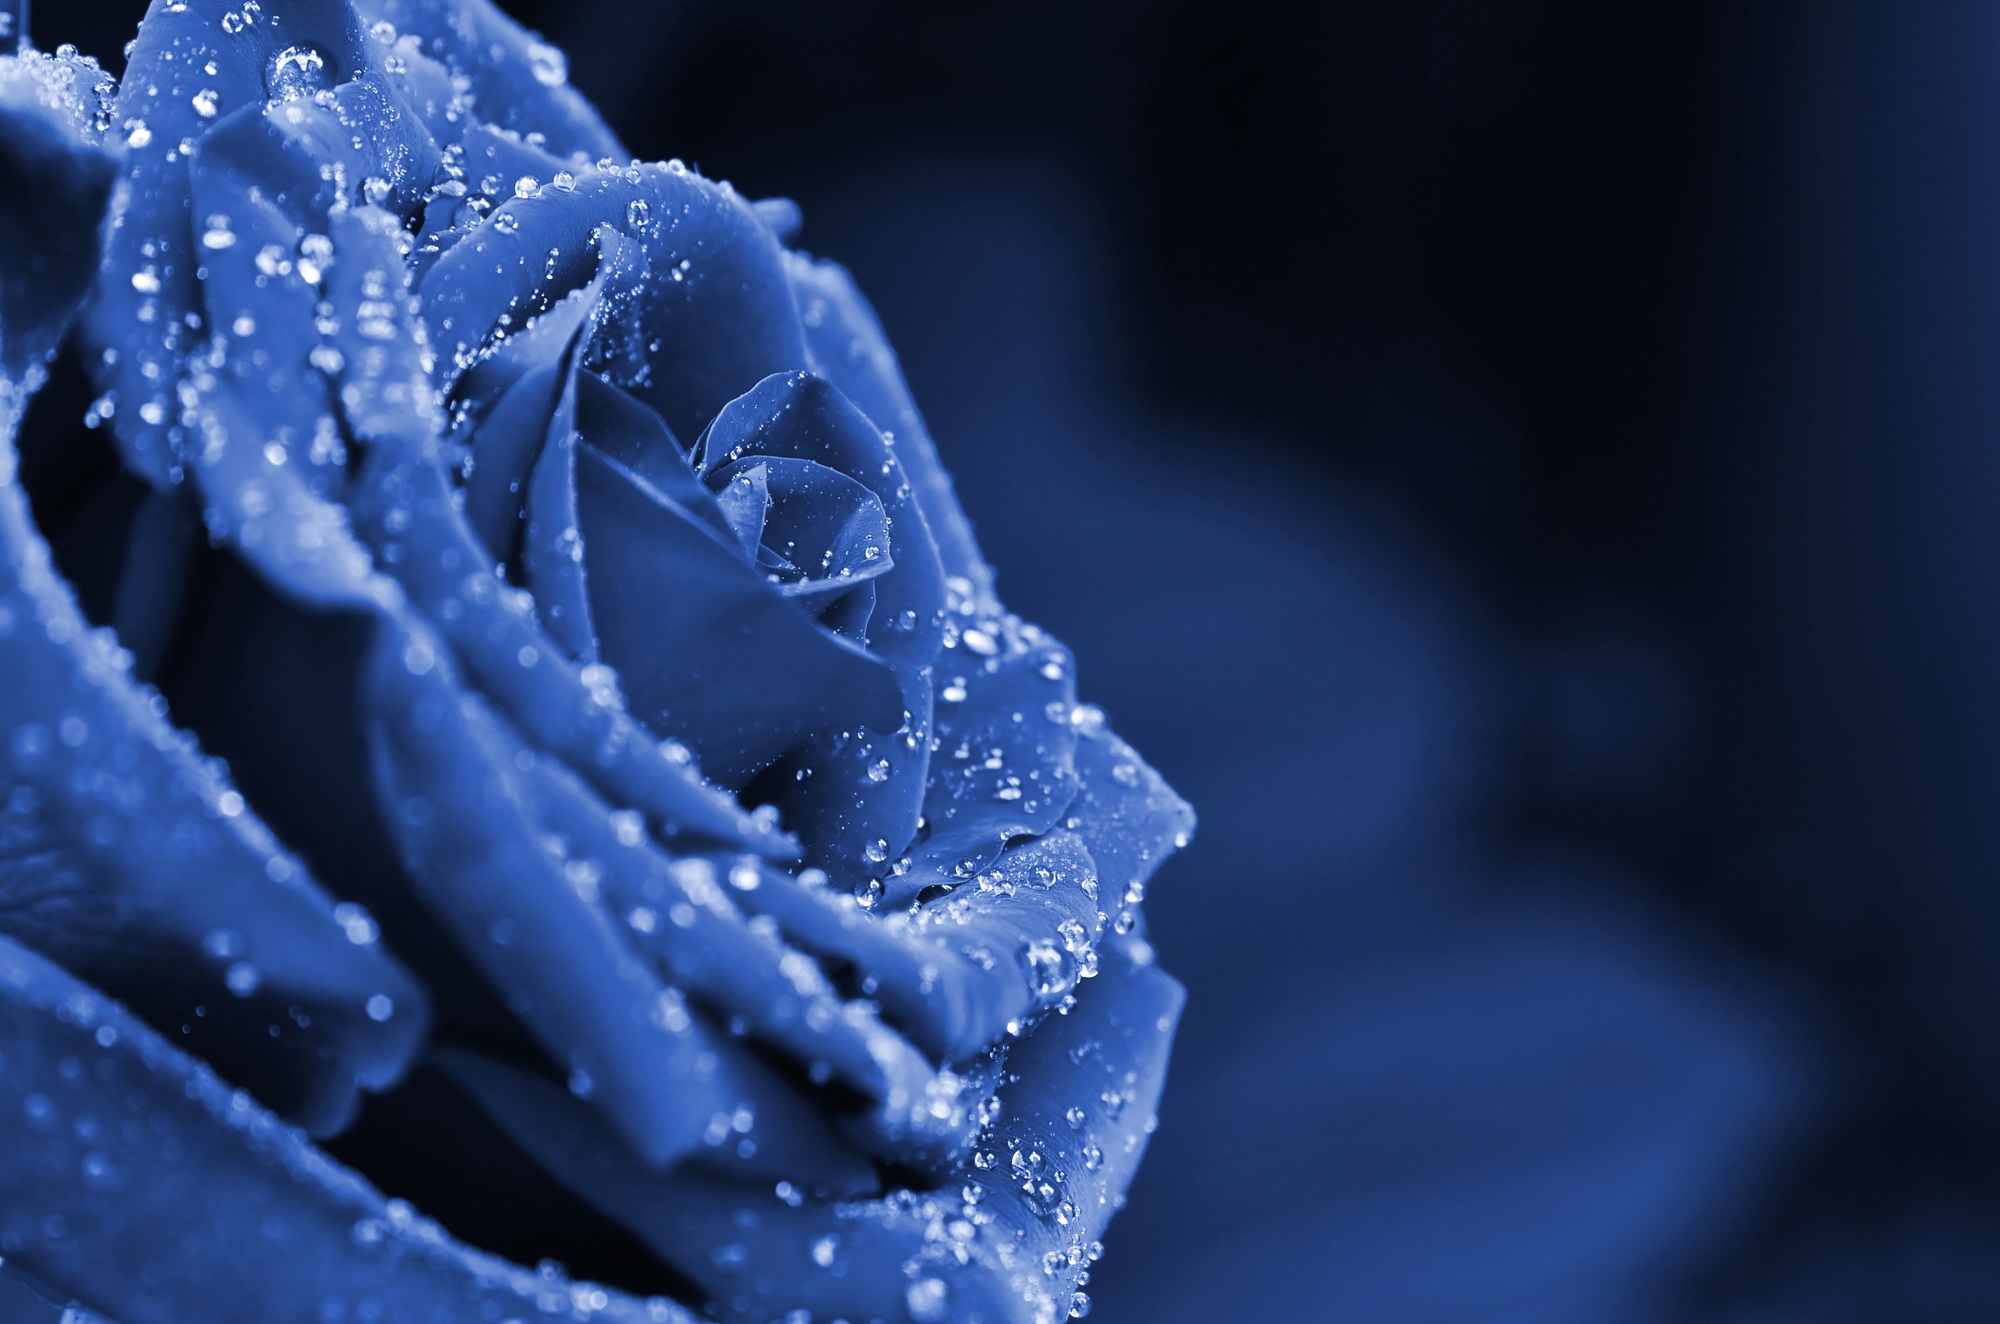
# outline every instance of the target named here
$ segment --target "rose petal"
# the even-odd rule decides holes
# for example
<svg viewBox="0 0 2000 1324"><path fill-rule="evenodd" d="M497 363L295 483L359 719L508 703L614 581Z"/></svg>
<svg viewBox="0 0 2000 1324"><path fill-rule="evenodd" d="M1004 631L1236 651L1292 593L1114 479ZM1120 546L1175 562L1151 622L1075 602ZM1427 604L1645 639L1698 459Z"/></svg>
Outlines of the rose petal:
<svg viewBox="0 0 2000 1324"><path fill-rule="evenodd" d="M1098 868L1101 906L1110 914L1124 917L1128 925L1133 922L1147 882L1168 856L1189 844L1195 827L1194 811L1135 750L1108 729L1095 709L1078 709L1086 718L1079 723L1075 758L1081 789L1064 819L1085 841Z"/></svg>
<svg viewBox="0 0 2000 1324"><path fill-rule="evenodd" d="M902 724L901 694L889 669L856 647L817 627L793 607L708 526L618 462L586 445L577 454L577 493L583 536L590 549L591 602L603 657L625 677L634 712L656 730L695 747L709 776L726 785L739 782L814 730L862 725L890 731Z"/></svg>
<svg viewBox="0 0 2000 1324"><path fill-rule="evenodd" d="M941 1062L966 1062L1070 993L1084 970L1094 968L1096 943L1103 927L1096 866L1078 835L1057 832L1008 850L973 883L910 914L866 915L848 895L771 873L764 885L738 898L743 906L776 919L790 941L825 958L851 963L870 982L887 1018Z"/></svg>
<svg viewBox="0 0 2000 1324"><path fill-rule="evenodd" d="M608 674L591 681L538 629L524 596L499 584L440 464L438 408L429 384L420 326L405 306L389 324L391 339L367 343L349 339L341 401L350 429L369 445L352 506L355 518L413 599L444 634L479 685L531 738L582 772L616 801L656 816L675 831L704 834L780 857L793 853L792 844L771 824L754 818L703 780L684 747L662 745L628 717ZM393 217L361 207L333 220L337 255L328 297L337 309L358 309L371 287L407 292Z"/></svg>
<svg viewBox="0 0 2000 1324"><path fill-rule="evenodd" d="M800 573L800 579L783 578L776 586L779 593L814 618L857 585L893 570L888 518L877 495L845 474L810 460L755 455L711 471L705 478L723 504L739 486L745 487L754 511L754 524L747 519L737 535L748 542L749 559L756 557L760 547Z"/></svg>
<svg viewBox="0 0 2000 1324"><path fill-rule="evenodd" d="M13 435L22 401L16 383L0 379L0 656L9 683L0 690L0 728L11 733L7 764L12 788L0 809L0 927L124 991L165 1024L201 1021L206 1050L257 1070L270 1097L320 1130L338 1129L361 1086L382 1087L399 1077L424 1028L423 995L366 934L361 943L297 860L284 852L218 768L163 719L164 701L131 681L128 659L107 635L93 631L56 575L14 474ZM402 1009L397 1017L367 1015L370 998ZM280 1021L290 1022L281 1043L267 1034ZM214 1019L196 1016L197 1002L214 1007Z"/></svg>
<svg viewBox="0 0 2000 1324"><path fill-rule="evenodd" d="M440 645L427 632L382 628L368 664L368 734L378 799L408 868L459 945L556 1061L650 1162L662 1165L698 1147L711 1118L753 1101L767 1116L781 1112L788 1093L748 1058L715 1040L700 1021L678 1012L679 1000L634 956L599 899L595 874L552 852L543 808L520 766L534 757L475 699L460 691Z"/></svg>
<svg viewBox="0 0 2000 1324"><path fill-rule="evenodd" d="M490 124L524 135L537 134L556 155L625 160L628 155L588 101L567 83L566 64L560 52L540 41L488 0L355 0L355 8L368 24L386 22L403 32L420 36L425 50L470 82L474 113Z"/></svg>
<svg viewBox="0 0 2000 1324"><path fill-rule="evenodd" d="M538 1303L557 1298L574 1318L618 1324L694 1324L688 1313L665 1301L641 1302L548 1273L539 1274L466 1249L401 1201L390 1200L310 1146L301 1134L179 1052L102 995L9 941L0 938L0 1112L33 1140L0 1147L0 1234L8 1238L7 1262L129 1324L162 1324L195 1319L214 1324L319 1318L329 1301L370 1313L387 1324L458 1324L538 1313Z"/></svg>
<svg viewBox="0 0 2000 1324"><path fill-rule="evenodd" d="M94 124L102 72L88 60L30 54L0 56L0 190L0 314L0 372L21 381L54 350L61 331L88 291L97 259L95 238L117 170Z"/></svg>
<svg viewBox="0 0 2000 1324"><path fill-rule="evenodd" d="M612 810L567 772L538 762L531 773L539 787L538 798L551 827L572 842L572 854L602 871L599 884L613 913L623 918L627 941L650 958L658 972L722 1018L739 1018L747 1030L806 1064L823 1063L832 1075L870 1098L908 1112L911 1100L930 1097L936 1074L910 1045L882 1025L865 1003L842 1003L816 964L780 943L767 923L749 923L731 899L746 879L754 885L763 877L755 858L670 857L628 822L620 830Z"/></svg>
<svg viewBox="0 0 2000 1324"><path fill-rule="evenodd" d="M644 247L650 276L628 292L629 306L612 328L617 337L606 344L610 378L656 410L677 435L695 437L722 406L772 373L801 368L807 356L775 238L736 193L671 164L577 171L568 188L548 188L505 202L469 237L439 259L423 282L424 316L440 343L448 383L453 364L470 365L503 328L502 317L519 323L586 282L594 266L594 235L607 221Z"/></svg>
<svg viewBox="0 0 2000 1324"><path fill-rule="evenodd" d="M894 568L873 581L876 599L869 606L867 648L893 666L908 721L897 731L838 730L817 734L768 777L767 789L814 860L846 888L881 874L884 862L900 854L916 834L931 755L933 687L927 670L938 652L945 595L942 564L895 451L864 415L827 381L802 372L770 376L723 409L696 445L696 468L709 468L754 455L807 460L847 474L874 492L883 505Z"/></svg>
<svg viewBox="0 0 2000 1324"><path fill-rule="evenodd" d="M574 376L569 390L560 397L545 445L535 464L528 488L522 559L527 585L534 595L537 614L551 638L563 645L572 657L589 664L597 659L596 638L585 578L585 547L579 525L575 455L578 442Z"/></svg>
<svg viewBox="0 0 2000 1324"><path fill-rule="evenodd" d="M189 200L189 151L209 130L237 112L264 106L275 59L288 50L311 48L320 58L328 88L355 79L369 79L376 94L354 109L383 117L383 133L407 142L387 124L395 99L349 6L329 0L270 0L248 21L229 0L191 0L150 13L133 48L115 107L115 132L124 136L127 178L107 235L98 293L86 316L92 344L116 354L100 360L99 385L119 402L113 426L128 464L158 487L171 483L182 438L174 392L195 339L187 319L202 307L199 272L205 256Z"/></svg>
<svg viewBox="0 0 2000 1324"><path fill-rule="evenodd" d="M930 828L926 839L911 851L908 871L884 880L883 906L900 909L933 888L949 888L976 876L1014 838L1039 836L1059 822L1078 791L1073 759L1076 737L1070 721L1076 691L1066 649L1036 628L1008 618L990 621L962 617L963 626L936 665L940 682L936 742L923 811Z"/></svg>
<svg viewBox="0 0 2000 1324"><path fill-rule="evenodd" d="M645 1172L616 1136L553 1086L517 1075L510 1091L481 1094L481 1101L518 1144L572 1190L632 1230L737 1317L772 1318L779 1310L800 1309L825 1317L1041 1323L1067 1314L1081 1273L1094 1258L1095 1243L1122 1200L1150 1132L1183 993L1178 983L1120 950L1112 967L1081 996L1074 1011L1016 1048L993 1128L982 1138L973 1162L934 1172L943 1190L834 1204L805 1197L795 1181L775 1193L690 1171Z"/></svg>

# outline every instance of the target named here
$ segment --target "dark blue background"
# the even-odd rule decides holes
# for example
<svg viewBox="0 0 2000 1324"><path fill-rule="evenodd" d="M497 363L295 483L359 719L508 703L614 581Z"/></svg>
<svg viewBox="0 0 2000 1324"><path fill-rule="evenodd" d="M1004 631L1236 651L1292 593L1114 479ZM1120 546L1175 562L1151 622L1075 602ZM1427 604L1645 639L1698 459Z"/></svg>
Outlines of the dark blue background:
<svg viewBox="0 0 2000 1324"><path fill-rule="evenodd" d="M1086 692L1202 811L1198 843L1157 878L1149 905L1157 946L1192 992L1158 1137L1091 1290L1105 1320L1932 1321L2000 1319L2000 257L2000 10L1982 3L1232 0L519 1L633 147L805 205L805 246L849 262L880 310L1012 604L1075 646ZM41 42L77 40L115 69L140 5L38 6Z"/></svg>

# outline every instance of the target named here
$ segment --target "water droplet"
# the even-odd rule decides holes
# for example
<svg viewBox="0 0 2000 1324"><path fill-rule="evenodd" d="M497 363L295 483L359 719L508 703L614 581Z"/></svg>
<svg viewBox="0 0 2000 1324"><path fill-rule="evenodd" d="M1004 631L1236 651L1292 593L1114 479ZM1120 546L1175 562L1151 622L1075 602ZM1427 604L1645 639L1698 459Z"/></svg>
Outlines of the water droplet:
<svg viewBox="0 0 2000 1324"><path fill-rule="evenodd" d="M830 1267L833 1263L838 1249L839 1239L835 1236L830 1234L821 1237L814 1241L810 1249L810 1257L816 1265L822 1268Z"/></svg>
<svg viewBox="0 0 2000 1324"><path fill-rule="evenodd" d="M333 77L326 53L316 46L308 43L286 47L273 56L267 68L265 82L271 100L283 102L310 97L332 85Z"/></svg>
<svg viewBox="0 0 2000 1324"><path fill-rule="evenodd" d="M81 1165L84 1184L90 1189L98 1191L113 1190L121 1184L120 1175L104 1154L95 1151L85 1154Z"/></svg>
<svg viewBox="0 0 2000 1324"><path fill-rule="evenodd" d="M1023 951L1023 959L1029 975L1030 987L1039 998L1047 999L1060 995L1069 987L1072 981L1070 971L1072 958L1053 942L1043 939L1029 943Z"/></svg>
<svg viewBox="0 0 2000 1324"><path fill-rule="evenodd" d="M248 962L239 961L229 966L225 976L226 985L236 997L247 997L257 991L262 982L262 975L256 966Z"/></svg>
<svg viewBox="0 0 2000 1324"><path fill-rule="evenodd" d="M380 1023L389 1020L394 1014L395 1008L393 1000L388 995L377 993L368 998L365 1005L365 1011L370 1020Z"/></svg>
<svg viewBox="0 0 2000 1324"><path fill-rule="evenodd" d="M348 940L355 945L364 946L373 944L379 936L379 930L368 911L357 903L343 902L336 905L333 912L335 921L340 924Z"/></svg>
<svg viewBox="0 0 2000 1324"><path fill-rule="evenodd" d="M219 113L219 93L213 89L202 89L191 98L191 104L198 115L204 118L212 118Z"/></svg>
<svg viewBox="0 0 2000 1324"><path fill-rule="evenodd" d="M626 216L629 224L633 229L645 229L650 223L650 206L644 199L636 199L628 203Z"/></svg>
<svg viewBox="0 0 2000 1324"><path fill-rule="evenodd" d="M567 59L560 49L543 42L536 42L529 45L527 52L530 69L537 82L544 86L553 87L563 85L568 79Z"/></svg>
<svg viewBox="0 0 2000 1324"><path fill-rule="evenodd" d="M220 928L211 931L204 937L202 945L205 953L213 959L220 961L233 960L245 950L245 941L241 934L231 929Z"/></svg>
<svg viewBox="0 0 2000 1324"><path fill-rule="evenodd" d="M516 198L529 198L535 195L539 187L539 181L533 175L523 175L514 182L513 191Z"/></svg>
<svg viewBox="0 0 2000 1324"><path fill-rule="evenodd" d="M936 1324L949 1318L949 1290L945 1282L937 1278L924 1278L911 1283L905 1291L906 1305L911 1318L919 1324Z"/></svg>
<svg viewBox="0 0 2000 1324"><path fill-rule="evenodd" d="M890 777L891 765L887 759L879 759L869 765L866 772L868 781L879 784L886 781Z"/></svg>

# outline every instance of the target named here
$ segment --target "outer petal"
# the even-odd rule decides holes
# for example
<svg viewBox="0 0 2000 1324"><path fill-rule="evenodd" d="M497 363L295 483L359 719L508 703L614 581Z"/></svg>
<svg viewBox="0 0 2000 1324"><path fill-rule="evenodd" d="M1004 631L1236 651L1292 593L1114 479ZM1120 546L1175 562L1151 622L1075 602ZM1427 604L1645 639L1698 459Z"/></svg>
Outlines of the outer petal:
<svg viewBox="0 0 2000 1324"><path fill-rule="evenodd" d="M771 1190L748 1188L693 1172L651 1174L636 1168L616 1137L557 1090L525 1078L487 1082L476 1094L505 1131L570 1188L625 1224L704 1287L716 1312L730 1319L773 1322L800 1308L819 1318L870 1318L909 1324L1054 1324L1088 1302L1076 1299L1077 1280L1099 1251L1098 1238L1121 1203L1151 1130L1182 995L1181 986L1121 948L1069 1013L1015 1050L993 1123L968 1165L937 1171L943 1189L933 1193L899 1192L885 1200L836 1204L806 1198L788 1184Z"/></svg>
<svg viewBox="0 0 2000 1324"><path fill-rule="evenodd" d="M365 67L362 30L345 0L271 0L248 22L229 0L154 3L127 64L115 112L114 132L125 144L127 169L107 238L99 288L86 319L92 342L106 351L98 384L116 397L115 427L129 465L158 487L171 483L182 443L174 387L183 375L183 361L200 336L202 253L189 204L188 151L220 118L267 100L266 73L275 57L292 46L308 44L325 55L335 82Z"/></svg>
<svg viewBox="0 0 2000 1324"><path fill-rule="evenodd" d="M596 230L607 221L643 246L652 276L627 293L627 310L608 331L609 376L658 411L677 436L695 437L722 406L770 374L804 367L808 356L776 239L743 198L672 163L579 171L567 188L550 186L502 204L475 233L440 258L423 281L424 316L439 344L446 386L504 335L506 327L535 315L589 279L595 268Z"/></svg>
<svg viewBox="0 0 2000 1324"><path fill-rule="evenodd" d="M96 233L115 174L115 162L104 152L97 122L108 86L94 63L32 54L0 56L0 187L6 200L0 207L0 372L20 382L55 348L56 339L87 292L96 260Z"/></svg>
<svg viewBox="0 0 2000 1324"><path fill-rule="evenodd" d="M974 877L997 857L1009 839L1042 835L1059 822L1079 789L1073 761L1076 737L1071 721L1076 690L1067 651L1055 640L1013 618L982 620L965 614L955 621L939 663L937 743L923 806L930 833L911 853L908 871L884 880L884 905L901 907L937 888L949 888Z"/></svg>
<svg viewBox="0 0 2000 1324"><path fill-rule="evenodd" d="M628 159L628 155L586 99L567 84L566 62L560 51L538 40L488 0L357 0L356 7L370 24L388 22L403 34L417 37L422 50L471 82L474 114L509 131L539 137L549 151L567 157Z"/></svg>
<svg viewBox="0 0 2000 1324"><path fill-rule="evenodd" d="M18 369L39 370L39 357L0 373L0 659L9 683L0 692L0 724L11 732L0 821L0 928L130 992L167 1025L200 1026L204 1049L259 1085L274 1100L320 1128L336 1128L351 1108L357 1085L385 1085L400 1074L423 1031L422 995L375 944L373 925L356 909L337 910L248 809L225 775L164 721L164 702L129 677L130 660L107 635L92 631L57 576L16 481L13 436L26 400ZM77 71L35 58L0 62L0 108L33 94L50 149L83 127L61 122ZM52 299L78 284L81 254L55 266L36 298L0 302L0 346L52 346L68 311ZM95 155L79 135L68 147L87 163ZM88 216L68 220L85 234L94 228ZM59 157L32 158L61 175ZM74 196L58 180L53 197ZM16 315L45 319L17 326Z"/></svg>
<svg viewBox="0 0 2000 1324"><path fill-rule="evenodd" d="M39 958L0 938L0 1111L26 1142L0 1145L0 1243L8 1262L127 1324L311 1324L331 1318L367 1318L390 1324L466 1324L559 1311L574 1319L633 1324L693 1324L686 1312L666 1301L639 1302L547 1272L538 1274L468 1251L401 1201L389 1200L312 1148L300 1134L178 1052L106 998Z"/></svg>

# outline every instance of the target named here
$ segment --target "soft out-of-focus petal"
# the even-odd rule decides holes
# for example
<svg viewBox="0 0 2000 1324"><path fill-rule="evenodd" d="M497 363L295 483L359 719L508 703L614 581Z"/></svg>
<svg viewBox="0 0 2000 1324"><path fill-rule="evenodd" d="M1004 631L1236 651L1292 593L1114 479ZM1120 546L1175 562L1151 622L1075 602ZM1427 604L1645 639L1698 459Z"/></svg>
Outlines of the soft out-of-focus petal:
<svg viewBox="0 0 2000 1324"><path fill-rule="evenodd" d="M422 1034L425 998L377 944L373 923L359 911L341 910L310 880L303 865L278 845L223 772L166 722L158 695L135 684L116 642L91 629L51 571L18 487L0 484L0 652L9 682L0 689L0 728L10 733L5 758L9 791L0 815L0 929L129 997L165 1023L199 1025L205 1053L247 1059L277 1051L283 1065L260 1085L270 1100L320 1129L335 1128L351 1108L357 1086L385 1086L398 1077ZM0 469L11 460L11 442L0 440Z"/></svg>
<svg viewBox="0 0 2000 1324"><path fill-rule="evenodd" d="M467 1250L400 1200L389 1200L312 1147L303 1135L175 1049L110 1000L14 943L0 938L0 1108L26 1141L0 1146L0 1238L8 1263L76 1294L121 1324L262 1323L275 1319L374 1318L389 1324L465 1324L559 1308L573 1318L631 1324L677 1324L691 1317L667 1301L640 1302L548 1272L532 1272Z"/></svg>
<svg viewBox="0 0 2000 1324"><path fill-rule="evenodd" d="M0 56L0 187L7 201L0 205L0 371L19 381L40 364L87 293L96 261L95 236L115 175L115 162L104 147L101 123L110 86L93 61L29 53Z"/></svg>

